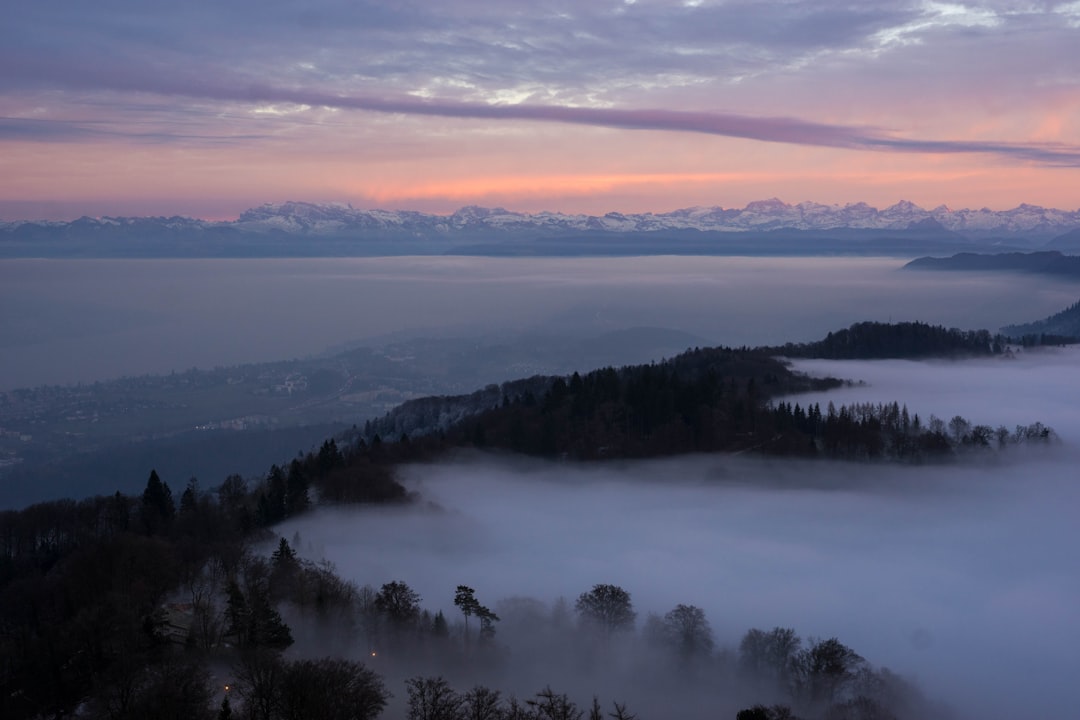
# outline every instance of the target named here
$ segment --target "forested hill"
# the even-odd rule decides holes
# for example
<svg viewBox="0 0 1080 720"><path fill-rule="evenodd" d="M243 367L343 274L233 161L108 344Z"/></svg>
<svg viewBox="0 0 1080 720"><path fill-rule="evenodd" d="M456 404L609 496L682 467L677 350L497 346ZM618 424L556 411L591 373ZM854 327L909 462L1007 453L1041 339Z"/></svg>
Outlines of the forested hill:
<svg viewBox="0 0 1080 720"><path fill-rule="evenodd" d="M602 457L645 457L698 451L738 449L753 443L754 418L765 401L777 395L839 386L839 379L812 379L791 371L783 362L755 350L723 348L693 349L665 362L617 369L609 367L564 378L535 378L526 384L505 384L498 395L493 387L470 396L410 402L365 429L368 436L396 437L410 433L437 433L441 446L473 446L539 455L591 459Z"/></svg>
<svg viewBox="0 0 1080 720"><path fill-rule="evenodd" d="M942 258L934 257L920 257L904 265L904 270L979 271L1000 271L1032 273L1080 278L1080 256L1065 255L1057 251L1042 251L1029 253L1015 252L987 254L965 252Z"/></svg>
<svg viewBox="0 0 1080 720"><path fill-rule="evenodd" d="M452 448L471 447L566 459L643 458L699 452L752 452L763 455L912 462L948 456L961 447L989 447L1052 437L1052 431L1040 425L1010 430L973 424L958 415L947 423L936 418L921 418L896 402L835 408L774 401L776 397L839 386L837 379L814 379L796 373L764 349L694 349L663 363L621 368L606 368L565 378L533 378L531 388L504 386L501 398L495 387L471 396L409 403L364 428L367 438L402 438L398 443L383 443L401 459L431 457Z"/></svg>
<svg viewBox="0 0 1080 720"><path fill-rule="evenodd" d="M788 366L773 357L838 359L935 358L988 355L1003 352L1005 338L991 335L987 330L964 331L916 322L889 323L863 322L829 334L824 339L814 342L748 349L717 348L704 350L696 348L669 360L654 365L600 370L570 383L589 381L599 373L608 378L651 377L669 374L674 382L681 383L688 377L698 384L702 375L710 373L740 387L754 380L757 400L808 389L809 379L792 373ZM467 395L426 397L404 403L380 420L367 425L366 437L378 434L385 438L445 431L453 424L500 404L504 398L530 397L534 400L546 393L556 381L555 377L537 376L501 385L492 385ZM701 402L710 402L710 396L702 395Z"/></svg>
<svg viewBox="0 0 1080 720"><path fill-rule="evenodd" d="M760 350L793 358L847 359L926 358L937 358L992 355L1004 352L1006 338L992 335L987 330L965 331L935 326L920 322L883 323L877 322L861 322L839 331L831 332L821 341L777 346Z"/></svg>
<svg viewBox="0 0 1080 720"><path fill-rule="evenodd" d="M1003 327L1002 331L1011 337L1023 339L1048 338L1062 342L1076 342L1080 335L1080 300L1064 310L1040 321L1030 323Z"/></svg>

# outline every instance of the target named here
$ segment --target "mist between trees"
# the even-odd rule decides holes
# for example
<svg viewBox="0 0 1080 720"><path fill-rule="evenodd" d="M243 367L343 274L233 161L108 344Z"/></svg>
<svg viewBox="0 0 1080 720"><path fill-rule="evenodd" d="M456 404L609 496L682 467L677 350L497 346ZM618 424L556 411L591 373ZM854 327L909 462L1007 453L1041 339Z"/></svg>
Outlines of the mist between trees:
<svg viewBox="0 0 1080 720"><path fill-rule="evenodd" d="M804 718L938 717L946 714L896 675L874 667L839 638L800 639L780 661L770 649L789 629L750 631L735 643L716 643L704 607L716 607L713 593L676 599L653 616L640 617L607 558L587 578L574 563L590 544L529 545L574 573L543 572L505 562L496 568L454 566L453 543L470 539L432 533L434 516L409 518L389 512L390 530L367 514L335 523L309 511L310 505L359 503L393 509L426 505L400 481L401 463L441 458L455 436L449 433L388 442L355 434L325 444L251 483L232 475L210 493L191 479L176 502L169 484L152 472L140 497L121 495L56 501L0 514L0 709L4 717L212 717L214 713L256 718L408 716L417 694L444 681L447 698L467 698L477 685L500 694L502 712L541 713L591 713L596 695L604 712L651 717L783 717L789 712ZM833 413L764 399L808 385L770 360L723 349L688 353L684 361L703 372L684 376L653 365L552 382L546 394L511 398L477 417L488 444L502 426L492 419L587 418L592 407L594 426L628 443L647 434L657 455L676 451L667 445L683 420L678 400L690 396L694 377L716 390L715 436L756 452L775 423L848 422L853 437L869 430L877 438L904 424L903 408L895 405L851 405ZM303 538L283 541L271 534L307 517L332 535L361 522L373 528L358 553L386 553L389 545L415 544L452 579L421 594L408 583L430 585L435 572L389 558L389 572L339 574L333 566L297 557ZM539 523L561 522L565 532L597 525L611 531L610 505L622 494L647 502L637 534L646 533L661 501L678 496L678 513L661 524L675 535L701 501L687 503L677 484L654 479L647 497L621 488L602 505L571 513L565 492L546 498L561 510L539 516ZM506 522L524 525L539 496L462 483L449 490L465 507L495 503ZM976 427L955 419L930 430L950 443L978 445ZM327 678L358 693L341 716L324 703L341 694L311 691ZM550 602L535 586L565 581L569 576L582 582L568 600ZM805 487L816 476L841 476L837 465L794 466ZM527 580L491 596L479 580L494 575ZM668 568L638 565L620 576L658 579ZM1050 604L1070 584L1038 578ZM827 498L816 511L843 513L851 500ZM477 439L477 424L465 422L455 430L457 439ZM1040 526L1055 530L1053 510L1064 506L1056 499L1051 512L1038 514ZM926 506L953 514L957 506L938 497ZM498 553L505 535L482 540L485 550ZM1051 436L1042 426L1026 426L1040 443ZM812 447L818 454L829 436L814 431ZM709 363L726 364L730 372L709 377ZM671 584L669 592L693 592L697 583ZM803 605L797 594L784 598L793 614ZM862 479L865 487L885 486L880 477ZM879 536L876 528L859 534L860 543ZM227 682L234 689L223 699L216 690ZM1037 550L1055 561L1057 546ZM748 593L764 603L767 596L750 586ZM963 506L986 499L974 492ZM919 487L909 486L904 497L915 498ZM770 551L770 566L785 559ZM725 636L736 632L724 617ZM462 617L442 613L452 605Z"/></svg>
<svg viewBox="0 0 1080 720"><path fill-rule="evenodd" d="M141 498L115 497L45 505L4 515L3 663L3 717L172 718L250 718L261 719L409 717L427 720L468 718L701 717L739 717L875 718L944 716L911 683L886 670L876 668L837 639L802 639L790 628L747 631L736 648L717 647L708 618L700 607L679 603L668 612L639 618L630 593L616 584L598 583L574 598L549 603L529 597L483 598L467 584L445 590L457 614L426 610L423 598L403 580L364 586L341 578L330 563L300 559L289 540L281 536L268 557L250 543L263 535L246 533L234 506L243 487L231 480L211 494L190 482L176 508L168 484L152 473Z"/></svg>

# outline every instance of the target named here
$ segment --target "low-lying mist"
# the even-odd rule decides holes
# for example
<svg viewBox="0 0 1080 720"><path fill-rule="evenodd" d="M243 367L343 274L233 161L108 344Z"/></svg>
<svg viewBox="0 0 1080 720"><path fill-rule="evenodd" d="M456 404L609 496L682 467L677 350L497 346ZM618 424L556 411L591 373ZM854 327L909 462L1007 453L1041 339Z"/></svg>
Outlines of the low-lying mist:
<svg viewBox="0 0 1080 720"><path fill-rule="evenodd" d="M490 608L506 597L528 596L550 604L562 596L570 602L597 583L613 583L630 591L641 622L647 612L664 613L681 603L704 609L720 647L734 649L745 630L788 625L805 637L837 637L872 663L913 678L930 696L949 702L963 718L1065 717L1072 711L1080 630L1078 565L1080 488L1076 483L1078 414L1070 402L1077 352L1064 350L999 361L943 363L799 362L800 368L868 381L864 385L815 398L819 401L901 401L914 412L987 424L1045 422L1064 439L1058 447L988 451L947 465L905 467L720 456L584 465L465 455L445 464L409 467L403 479L424 501L406 509L322 510L277 528L287 538L299 533L301 554L332 561L344 577L375 586L401 579L420 593L425 608L459 618L452 603L455 586L467 583ZM546 663L523 663L517 687L590 685L555 658ZM615 697L641 709L656 707L644 689L627 684ZM513 636L501 633L496 640L512 646Z"/></svg>
<svg viewBox="0 0 1080 720"><path fill-rule="evenodd" d="M507 332L589 334L638 326L668 327L700 336L711 343L733 346L811 341L858 321L916 320L965 329L988 329L1040 319L1077 301L1077 283L1008 273L902 272L904 260L892 258L758 258L736 257L535 258L398 257L370 258L237 260L3 260L0 268L0 390L40 384L84 382L121 376L303 357L346 342L373 341L388 333L407 334Z"/></svg>

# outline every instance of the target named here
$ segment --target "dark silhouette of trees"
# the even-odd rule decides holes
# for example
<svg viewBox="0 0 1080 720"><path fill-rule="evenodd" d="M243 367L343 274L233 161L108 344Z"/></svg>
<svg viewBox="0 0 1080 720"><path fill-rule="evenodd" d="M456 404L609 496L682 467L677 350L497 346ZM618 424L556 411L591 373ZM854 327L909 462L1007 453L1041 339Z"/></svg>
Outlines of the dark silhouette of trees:
<svg viewBox="0 0 1080 720"><path fill-rule="evenodd" d="M663 628L665 640L673 648L684 663L709 656L713 648L712 630L703 610L693 605L679 604L663 616Z"/></svg>
<svg viewBox="0 0 1080 720"><path fill-rule="evenodd" d="M741 640L738 650L739 666L743 676L756 683L759 688L775 693L791 692L796 661L801 647L801 640L793 629L777 627L767 632L755 628L747 631Z"/></svg>
<svg viewBox="0 0 1080 720"><path fill-rule="evenodd" d="M300 660L284 664L279 684L276 716L282 720L306 720L314 718L321 720L372 720L380 715L390 695L378 674L359 663L339 658L325 658L317 660Z"/></svg>
<svg viewBox="0 0 1080 720"><path fill-rule="evenodd" d="M775 705L768 707L760 704L740 711L736 714L736 720L800 720L792 712L789 707L781 705Z"/></svg>
<svg viewBox="0 0 1080 720"><path fill-rule="evenodd" d="M140 667L113 679L98 690L93 701L82 716L115 720L212 720L214 713L212 709L212 694L207 670L197 662L169 653L165 657L152 664Z"/></svg>
<svg viewBox="0 0 1080 720"><path fill-rule="evenodd" d="M464 720L465 699L461 696L441 677L415 677L405 681L408 697L408 720Z"/></svg>
<svg viewBox="0 0 1080 720"><path fill-rule="evenodd" d="M581 720L584 714L565 694L556 693L548 686L536 694L533 698L526 701L526 705L531 709L535 720Z"/></svg>
<svg viewBox="0 0 1080 720"><path fill-rule="evenodd" d="M794 344L761 349L789 357L836 359L867 359L983 356L1003 353L1005 341L1003 336L993 336L987 330L966 331L935 326L920 322L883 323L878 322L860 322L842 330L831 332L822 340L810 343Z"/></svg>
<svg viewBox="0 0 1080 720"><path fill-rule="evenodd" d="M474 589L464 585L459 585L456 589L453 603L462 613L465 619L465 641L467 646L469 637L469 619L472 615L477 614L481 607L480 603L476 600Z"/></svg>
<svg viewBox="0 0 1080 720"><path fill-rule="evenodd" d="M228 624L227 633L233 637L240 648L247 650L265 648L281 651L293 643L291 631L273 605L271 591L270 570L262 559L253 559L246 564L240 577L229 581L226 590L227 599L226 616Z"/></svg>
<svg viewBox="0 0 1080 720"><path fill-rule="evenodd" d="M377 611L387 622L392 630L399 635L406 630L415 628L420 615L420 596L405 583L400 581L393 581L383 585L374 599L374 607Z"/></svg>
<svg viewBox="0 0 1080 720"><path fill-rule="evenodd" d="M597 584L589 591L580 595L575 604L575 609L582 624L606 634L633 629L636 617L629 592L618 586L609 584Z"/></svg>
<svg viewBox="0 0 1080 720"><path fill-rule="evenodd" d="M796 655L794 666L797 686L800 694L814 704L822 703L831 705L839 699L839 691L854 678L856 673L865 663L863 658L835 638L831 638L816 643Z"/></svg>
<svg viewBox="0 0 1080 720"><path fill-rule="evenodd" d="M463 720L504 720L506 714L503 705L500 692L481 685L477 685L463 695L464 704Z"/></svg>
<svg viewBox="0 0 1080 720"><path fill-rule="evenodd" d="M166 531L174 518L176 510L171 491L168 485L161 480L156 471L152 470L148 479L146 487L142 495L140 514L145 532L150 535L162 533Z"/></svg>

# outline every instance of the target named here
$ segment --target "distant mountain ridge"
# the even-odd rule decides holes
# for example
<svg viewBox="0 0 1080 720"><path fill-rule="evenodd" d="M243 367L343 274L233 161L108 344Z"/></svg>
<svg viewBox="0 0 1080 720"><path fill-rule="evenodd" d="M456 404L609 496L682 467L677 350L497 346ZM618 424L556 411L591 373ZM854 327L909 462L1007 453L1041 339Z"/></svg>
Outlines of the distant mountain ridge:
<svg viewBox="0 0 1080 720"><path fill-rule="evenodd" d="M923 247L971 246L1028 249L1059 241L1067 242L1080 227L1080 210L1067 211L1024 204L1006 211L937 208L926 210L904 200L881 210L862 202L834 206L808 202L791 205L775 199L751 202L743 208L695 207L660 213L587 215L551 212L521 213L500 208L464 207L449 215L395 210L363 210L348 205L299 202L268 203L243 212L236 221L210 221L184 217L85 217L69 222L0 222L0 256L68 255L129 256L359 255L421 253L490 254L653 254L667 250L683 254L714 251L753 252L760 242L765 253L785 252L792 245L813 254L816 248L798 246L802 241L834 241L823 252L860 252Z"/></svg>
<svg viewBox="0 0 1080 720"><path fill-rule="evenodd" d="M903 269L920 270L953 271L1000 271L1023 272L1066 277L1080 279L1080 256L1065 255L1057 251L1040 251L1042 252L1020 253L1016 252L992 254L960 253L946 258L926 257L918 258L906 264Z"/></svg>

